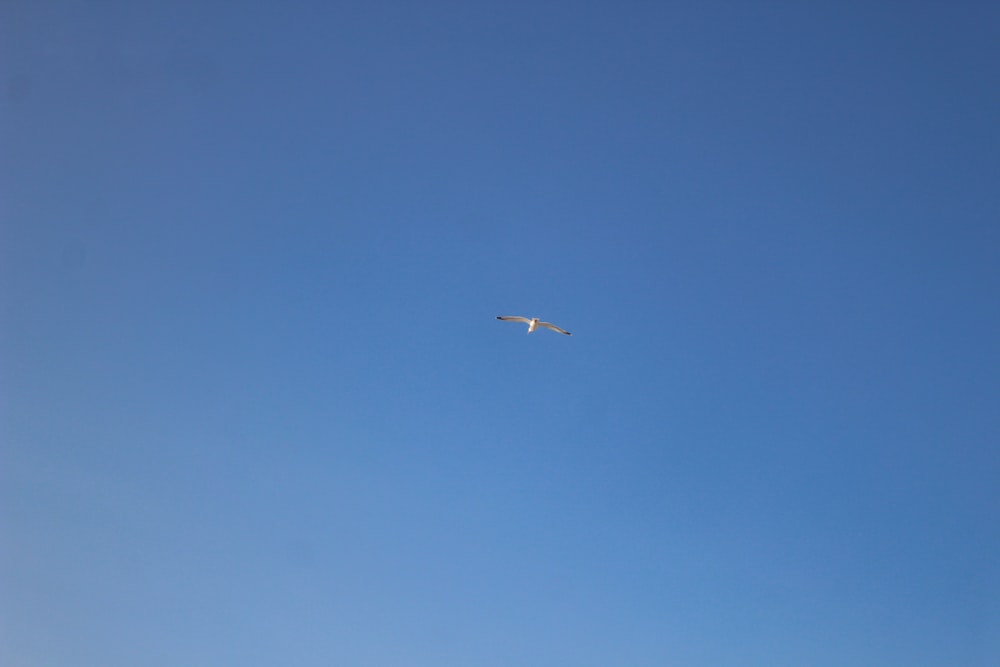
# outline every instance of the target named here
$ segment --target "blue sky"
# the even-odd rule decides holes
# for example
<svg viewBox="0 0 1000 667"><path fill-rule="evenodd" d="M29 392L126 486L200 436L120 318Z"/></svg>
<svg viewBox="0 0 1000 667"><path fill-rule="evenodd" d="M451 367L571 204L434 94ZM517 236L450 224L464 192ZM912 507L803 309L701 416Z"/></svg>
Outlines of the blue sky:
<svg viewBox="0 0 1000 667"><path fill-rule="evenodd" d="M282 3L4 2L0 20L0 663L22 667L160 665L733 665L997 665L1000 648L1000 13L992 3L285 2ZM495 321L496 314L537 315L574 331L572 338Z"/></svg>

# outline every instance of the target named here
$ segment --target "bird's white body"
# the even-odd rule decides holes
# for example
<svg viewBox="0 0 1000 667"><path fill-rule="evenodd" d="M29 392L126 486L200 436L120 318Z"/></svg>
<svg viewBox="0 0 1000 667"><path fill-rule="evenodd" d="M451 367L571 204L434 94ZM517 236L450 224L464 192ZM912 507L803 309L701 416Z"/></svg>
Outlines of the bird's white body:
<svg viewBox="0 0 1000 667"><path fill-rule="evenodd" d="M517 316L497 316L497 320L508 321L513 321L528 324L528 328L527 333L529 334L535 331L539 326L544 327L557 332L569 336L573 334L551 323L542 321L538 318L529 318Z"/></svg>

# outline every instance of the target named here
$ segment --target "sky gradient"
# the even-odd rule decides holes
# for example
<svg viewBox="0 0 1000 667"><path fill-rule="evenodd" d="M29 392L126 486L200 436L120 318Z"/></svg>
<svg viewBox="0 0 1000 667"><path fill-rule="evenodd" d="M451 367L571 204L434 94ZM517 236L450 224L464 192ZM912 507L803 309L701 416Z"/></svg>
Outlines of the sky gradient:
<svg viewBox="0 0 1000 667"><path fill-rule="evenodd" d="M542 666L995 666L1000 657L1000 5L984 2L586 2L10 2L0 6L0 664L18 667L165 665ZM572 338L494 320L497 314L539 316L574 332Z"/></svg>

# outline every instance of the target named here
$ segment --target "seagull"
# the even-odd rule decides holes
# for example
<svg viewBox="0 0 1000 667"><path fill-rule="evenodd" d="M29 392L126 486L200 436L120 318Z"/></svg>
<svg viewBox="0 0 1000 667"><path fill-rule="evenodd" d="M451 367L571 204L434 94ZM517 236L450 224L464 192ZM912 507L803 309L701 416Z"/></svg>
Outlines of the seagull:
<svg viewBox="0 0 1000 667"><path fill-rule="evenodd" d="M539 318L529 318L517 316L497 316L496 319L504 321L513 321L528 324L528 329L527 333L533 333L539 325L570 337L571 333L551 323L540 321Z"/></svg>

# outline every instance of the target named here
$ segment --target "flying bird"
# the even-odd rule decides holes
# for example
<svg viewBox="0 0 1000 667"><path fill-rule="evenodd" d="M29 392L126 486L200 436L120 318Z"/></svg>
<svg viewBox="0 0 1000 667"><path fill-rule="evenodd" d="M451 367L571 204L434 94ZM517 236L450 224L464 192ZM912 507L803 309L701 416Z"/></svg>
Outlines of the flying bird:
<svg viewBox="0 0 1000 667"><path fill-rule="evenodd" d="M551 323L540 321L539 318L529 318L517 316L497 316L497 320L519 322L528 324L528 334L533 332L540 326L568 336L573 334Z"/></svg>

